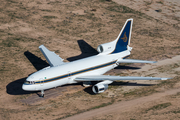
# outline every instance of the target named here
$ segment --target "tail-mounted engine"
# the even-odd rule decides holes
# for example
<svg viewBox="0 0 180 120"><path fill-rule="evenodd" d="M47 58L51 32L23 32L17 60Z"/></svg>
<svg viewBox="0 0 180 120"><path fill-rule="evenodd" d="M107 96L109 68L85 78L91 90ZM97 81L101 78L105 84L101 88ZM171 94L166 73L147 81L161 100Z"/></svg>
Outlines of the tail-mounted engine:
<svg viewBox="0 0 180 120"><path fill-rule="evenodd" d="M115 46L114 42L116 41L112 41L112 42L102 44L97 47L97 51L100 53L107 53L107 54L112 52L114 50Z"/></svg>

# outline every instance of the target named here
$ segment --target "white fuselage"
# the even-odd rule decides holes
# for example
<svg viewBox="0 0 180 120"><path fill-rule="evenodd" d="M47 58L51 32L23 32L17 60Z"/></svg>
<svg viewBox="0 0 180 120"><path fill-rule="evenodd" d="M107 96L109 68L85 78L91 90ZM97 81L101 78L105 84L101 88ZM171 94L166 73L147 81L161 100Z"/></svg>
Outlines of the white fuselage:
<svg viewBox="0 0 180 120"><path fill-rule="evenodd" d="M126 50L126 51L115 54L110 54L106 55L102 54L98 54L98 55L82 59L67 63L59 66L53 67L48 67L34 73L28 77L22 88L25 90L30 91L35 91L44 90L59 86L67 84L77 83L74 80L75 78L79 76L96 75L101 75L114 68L117 67L117 61L129 55L130 55L130 50ZM28 84L27 82L28 80Z"/></svg>

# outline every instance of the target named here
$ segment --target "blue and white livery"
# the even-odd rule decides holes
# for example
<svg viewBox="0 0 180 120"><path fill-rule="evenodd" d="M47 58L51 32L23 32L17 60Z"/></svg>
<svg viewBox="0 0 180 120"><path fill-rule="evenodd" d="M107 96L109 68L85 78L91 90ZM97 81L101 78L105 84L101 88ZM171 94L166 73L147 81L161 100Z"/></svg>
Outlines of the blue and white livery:
<svg viewBox="0 0 180 120"><path fill-rule="evenodd" d="M47 60L50 65L50 66L43 69L34 73L28 77L22 87L24 89L22 90L31 91L41 91L41 96L44 97L44 90L48 89L67 84L70 84L79 82L83 82L85 84L83 85L88 85L93 81L98 81L98 83L92 87L93 92L96 93L101 93L105 91L108 87L108 84L111 84L113 81L118 80L166 80L170 78L147 77L140 77L118 76L111 76L103 75L103 74L112 69L116 67L121 63L155 63L155 61L136 60L132 59L124 59L129 56L132 49L132 47L129 47L130 43L133 20L134 19L128 19L125 23L117 39L111 42L99 45L97 49L98 53L100 54L90 57L89 57L71 62L63 62L63 59L57 55L53 52L49 51L45 46L41 45L39 48Z"/></svg>

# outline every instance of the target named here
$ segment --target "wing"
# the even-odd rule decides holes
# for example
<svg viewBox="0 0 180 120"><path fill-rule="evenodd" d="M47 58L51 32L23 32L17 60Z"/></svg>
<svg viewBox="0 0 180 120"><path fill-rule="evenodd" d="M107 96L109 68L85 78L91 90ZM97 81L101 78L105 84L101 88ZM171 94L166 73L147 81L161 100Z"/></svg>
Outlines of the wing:
<svg viewBox="0 0 180 120"><path fill-rule="evenodd" d="M115 76L101 75L95 75L93 76L84 76L75 78L75 81L79 82L88 81L98 81L109 80L113 81L120 80L163 80L172 79L170 78L166 78L152 77L140 77L126 76Z"/></svg>
<svg viewBox="0 0 180 120"><path fill-rule="evenodd" d="M52 67L60 65L65 64L63 61L63 59L53 52L48 50L44 45L40 45L42 46L39 46L39 48L48 62L50 65Z"/></svg>
<svg viewBox="0 0 180 120"><path fill-rule="evenodd" d="M150 61L142 60L128 59L123 59L116 61L119 63L156 63L156 61Z"/></svg>

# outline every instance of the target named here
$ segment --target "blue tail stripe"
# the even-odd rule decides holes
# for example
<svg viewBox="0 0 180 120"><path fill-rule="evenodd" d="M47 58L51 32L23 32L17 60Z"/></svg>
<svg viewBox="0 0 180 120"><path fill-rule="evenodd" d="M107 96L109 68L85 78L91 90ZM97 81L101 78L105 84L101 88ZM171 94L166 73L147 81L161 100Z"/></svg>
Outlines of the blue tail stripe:
<svg viewBox="0 0 180 120"><path fill-rule="evenodd" d="M125 27L118 40L116 44L115 50L111 53L113 54L114 53L117 53L127 50L127 46L129 41L130 32L131 26L131 22L133 21L129 20L131 21L128 21Z"/></svg>

